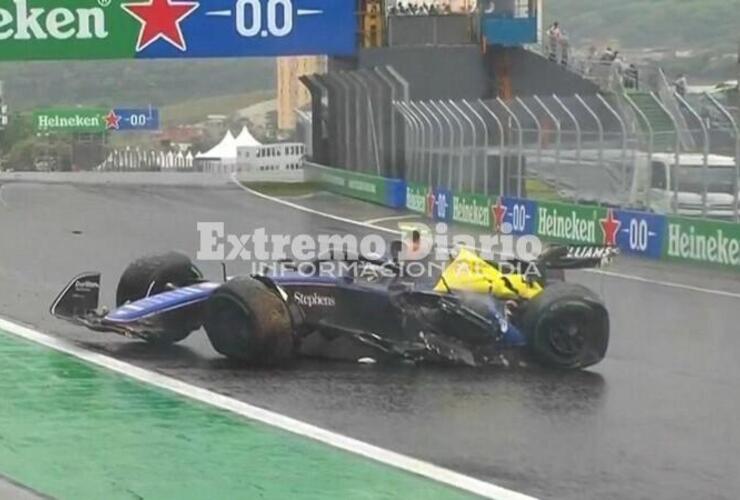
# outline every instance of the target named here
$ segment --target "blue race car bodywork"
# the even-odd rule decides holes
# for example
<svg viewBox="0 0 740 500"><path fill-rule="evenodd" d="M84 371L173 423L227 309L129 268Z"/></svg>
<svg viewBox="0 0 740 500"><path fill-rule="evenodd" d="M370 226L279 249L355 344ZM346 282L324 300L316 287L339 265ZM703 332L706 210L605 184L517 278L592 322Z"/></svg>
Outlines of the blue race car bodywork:
<svg viewBox="0 0 740 500"><path fill-rule="evenodd" d="M543 292L531 300L501 300L492 295L449 290L445 292L435 291L435 284L404 279L396 262L344 257L341 262L353 264L349 272L325 273L316 265L307 273L296 265L286 272L231 278L220 284L199 279L152 281L144 297L124 303L111 312L98 310L100 273L86 273L75 278L52 305L51 313L58 317L97 331L108 331L155 342L178 329L178 340L203 325L215 349L228 357L259 364L283 361L299 355L351 360L402 360L412 362L438 362L476 366L505 362L513 352L531 354L545 364L562 368L584 368L604 358L608 336L608 319L605 308L591 292L576 285L558 289L558 293Z"/></svg>

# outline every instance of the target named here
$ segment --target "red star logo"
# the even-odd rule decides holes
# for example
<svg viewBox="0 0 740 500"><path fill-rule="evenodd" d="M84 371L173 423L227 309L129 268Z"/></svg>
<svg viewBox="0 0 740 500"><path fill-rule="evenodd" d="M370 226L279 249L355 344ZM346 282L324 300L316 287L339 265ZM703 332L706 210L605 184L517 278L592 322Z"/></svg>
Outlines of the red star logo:
<svg viewBox="0 0 740 500"><path fill-rule="evenodd" d="M507 207L503 204L503 200L500 196L497 200L496 205L491 205L491 213L493 217L494 228L495 232L500 232L503 225L505 216L507 211Z"/></svg>
<svg viewBox="0 0 740 500"><path fill-rule="evenodd" d="M105 117L106 129L111 130L109 129L114 129L119 130L119 123L121 119L121 116L117 115L113 109Z"/></svg>
<svg viewBox="0 0 740 500"><path fill-rule="evenodd" d="M199 7L199 3L182 1L176 2L169 0L151 0L147 3L133 3L121 4L122 8L141 23L141 27L135 52L140 52L160 38L168 42L182 51L187 51L187 46L180 27L180 22Z"/></svg>
<svg viewBox="0 0 740 500"><path fill-rule="evenodd" d="M432 217L434 213L434 208L436 204L436 198L432 189L430 188L426 197L426 216Z"/></svg>
<svg viewBox="0 0 740 500"><path fill-rule="evenodd" d="M621 226L621 222L614 217L614 209L608 209L606 218L600 220L604 235L604 245L614 247L617 245L617 234Z"/></svg>

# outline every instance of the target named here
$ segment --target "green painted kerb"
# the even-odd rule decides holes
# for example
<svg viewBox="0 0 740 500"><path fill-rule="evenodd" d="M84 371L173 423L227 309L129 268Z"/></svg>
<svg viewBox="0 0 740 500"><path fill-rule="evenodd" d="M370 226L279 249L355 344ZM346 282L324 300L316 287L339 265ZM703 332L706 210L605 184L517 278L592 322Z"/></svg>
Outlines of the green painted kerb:
<svg viewBox="0 0 740 500"><path fill-rule="evenodd" d="M364 499L388 498L449 499L470 497L463 492L330 447L326 445L235 416L92 366L71 357L0 332L0 473L40 492L62 499L226 499L249 498L272 499Z"/></svg>

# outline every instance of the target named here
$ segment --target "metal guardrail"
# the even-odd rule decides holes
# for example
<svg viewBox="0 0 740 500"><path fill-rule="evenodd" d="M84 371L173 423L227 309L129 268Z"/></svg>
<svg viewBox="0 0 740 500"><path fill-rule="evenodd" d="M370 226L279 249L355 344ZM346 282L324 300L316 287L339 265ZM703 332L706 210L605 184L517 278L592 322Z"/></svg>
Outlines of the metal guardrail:
<svg viewBox="0 0 740 500"><path fill-rule="evenodd" d="M604 96L534 96L506 102L501 100L479 101L394 101L393 106L403 121L405 133L404 153L407 181L437 186L459 192L479 192L487 195L526 196L527 180L536 180L550 189L553 197L625 208L644 209L664 213L740 220L739 186L740 182L740 134L737 121L729 110L710 95L702 96L700 104L690 103L680 95L671 94L673 111L654 93L655 104L670 120L674 129L667 132L665 122L659 128L627 92L611 100ZM713 133L721 130L734 140L734 155L721 155L712 142ZM710 109L724 118L722 123L710 123L703 119ZM693 137L691 142L681 138L681 130ZM619 100L629 103L629 110L619 104Z"/></svg>

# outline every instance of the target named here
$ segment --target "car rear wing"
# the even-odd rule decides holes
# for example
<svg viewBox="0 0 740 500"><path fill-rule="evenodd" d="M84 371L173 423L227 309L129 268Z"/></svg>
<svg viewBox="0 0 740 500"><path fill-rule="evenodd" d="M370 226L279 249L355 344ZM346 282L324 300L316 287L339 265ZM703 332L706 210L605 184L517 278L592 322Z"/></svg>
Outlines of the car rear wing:
<svg viewBox="0 0 740 500"><path fill-rule="evenodd" d="M560 270L597 268L604 267L610 264L619 253L618 248L610 246L588 245L554 245L545 249L536 262L547 269Z"/></svg>

